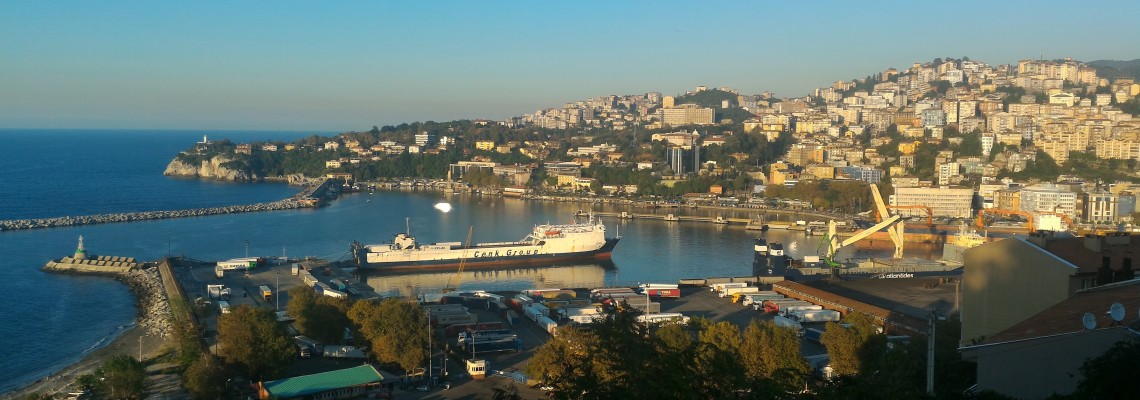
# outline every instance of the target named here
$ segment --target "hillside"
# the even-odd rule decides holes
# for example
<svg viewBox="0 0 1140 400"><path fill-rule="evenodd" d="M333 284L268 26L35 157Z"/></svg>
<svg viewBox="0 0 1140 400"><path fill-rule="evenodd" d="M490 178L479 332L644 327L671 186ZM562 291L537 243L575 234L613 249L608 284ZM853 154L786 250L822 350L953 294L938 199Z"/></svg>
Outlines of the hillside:
<svg viewBox="0 0 1140 400"><path fill-rule="evenodd" d="M1118 77L1130 77L1134 79L1140 80L1140 58L1128 61L1112 60L1097 60L1086 63L1095 68L1099 77L1111 79Z"/></svg>

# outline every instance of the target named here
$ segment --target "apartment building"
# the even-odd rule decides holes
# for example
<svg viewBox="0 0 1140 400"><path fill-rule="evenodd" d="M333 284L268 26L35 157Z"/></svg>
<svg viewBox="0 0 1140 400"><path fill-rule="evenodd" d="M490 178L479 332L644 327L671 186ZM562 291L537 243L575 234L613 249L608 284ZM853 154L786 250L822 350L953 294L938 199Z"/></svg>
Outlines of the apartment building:
<svg viewBox="0 0 1140 400"><path fill-rule="evenodd" d="M972 215L974 191L972 188L954 188L942 186L944 187L897 187L894 195L891 196L890 203L897 206L920 205L930 207L934 216L954 218L970 218Z"/></svg>
<svg viewBox="0 0 1140 400"><path fill-rule="evenodd" d="M1057 185L1050 183L1044 183L1025 187L1021 189L1020 200L1020 206L1023 211L1048 213L1055 212L1064 214L1071 218L1077 218L1077 193L1071 191L1068 186Z"/></svg>

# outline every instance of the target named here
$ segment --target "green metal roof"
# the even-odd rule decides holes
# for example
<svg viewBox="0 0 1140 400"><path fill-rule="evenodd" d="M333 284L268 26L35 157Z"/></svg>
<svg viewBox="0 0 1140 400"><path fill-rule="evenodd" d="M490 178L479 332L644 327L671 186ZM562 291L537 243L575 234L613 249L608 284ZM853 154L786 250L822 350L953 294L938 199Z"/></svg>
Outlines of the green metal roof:
<svg viewBox="0 0 1140 400"><path fill-rule="evenodd" d="M365 364L357 367L301 376L266 382L262 385L270 395L280 398L292 398L349 387L379 382L383 380L382 376L373 366Z"/></svg>

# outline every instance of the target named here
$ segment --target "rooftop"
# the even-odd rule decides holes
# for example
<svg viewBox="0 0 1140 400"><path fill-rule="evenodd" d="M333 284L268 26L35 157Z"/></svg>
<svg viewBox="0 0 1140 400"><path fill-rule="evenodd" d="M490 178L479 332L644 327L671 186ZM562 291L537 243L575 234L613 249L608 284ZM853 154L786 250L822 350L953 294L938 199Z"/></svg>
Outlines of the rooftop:
<svg viewBox="0 0 1140 400"><path fill-rule="evenodd" d="M1085 330L1082 324L1082 316L1086 313L1090 313L1096 317L1097 329L1111 329L1128 325L1133 321L1137 321L1137 310L1140 305L1140 279L1131 280L1079 291L1071 297L985 340L982 344L994 344L1041 337L1077 333ZM1123 325L1112 320L1108 312L1113 303L1119 303L1125 306L1125 316Z"/></svg>
<svg viewBox="0 0 1140 400"><path fill-rule="evenodd" d="M357 367L314 374L287 378L263 383L263 387L273 398L293 398L349 387L381 382L384 378L373 366L365 364Z"/></svg>

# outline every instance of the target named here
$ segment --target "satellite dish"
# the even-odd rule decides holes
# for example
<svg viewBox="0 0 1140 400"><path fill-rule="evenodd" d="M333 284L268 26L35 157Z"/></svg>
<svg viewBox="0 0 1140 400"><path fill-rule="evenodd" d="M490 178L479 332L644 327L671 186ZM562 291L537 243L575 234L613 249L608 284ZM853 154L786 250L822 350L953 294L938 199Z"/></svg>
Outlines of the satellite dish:
<svg viewBox="0 0 1140 400"><path fill-rule="evenodd" d="M1122 304L1119 303L1115 303L1110 306L1109 314L1115 322L1121 322L1124 318L1125 314L1125 310Z"/></svg>
<svg viewBox="0 0 1140 400"><path fill-rule="evenodd" d="M1095 329L1097 324L1096 318L1093 314L1089 313L1085 313L1082 318L1082 322L1085 329L1090 330Z"/></svg>

